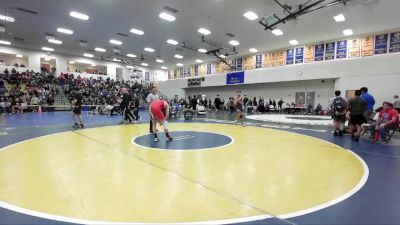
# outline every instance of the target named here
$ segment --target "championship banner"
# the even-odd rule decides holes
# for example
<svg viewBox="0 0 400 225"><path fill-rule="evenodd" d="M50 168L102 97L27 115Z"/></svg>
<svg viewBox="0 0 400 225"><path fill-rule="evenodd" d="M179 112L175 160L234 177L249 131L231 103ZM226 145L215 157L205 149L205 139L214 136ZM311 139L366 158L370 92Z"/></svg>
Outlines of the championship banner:
<svg viewBox="0 0 400 225"><path fill-rule="evenodd" d="M174 79L178 78L178 70L176 68L174 71Z"/></svg>
<svg viewBox="0 0 400 225"><path fill-rule="evenodd" d="M255 56L247 56L249 57L245 57L244 60L244 70L251 70L255 69Z"/></svg>
<svg viewBox="0 0 400 225"><path fill-rule="evenodd" d="M305 55L304 59L305 63L307 63L314 62L315 56L315 51L314 47L316 46L312 45L309 45L311 46L306 46L305 49Z"/></svg>
<svg viewBox="0 0 400 225"><path fill-rule="evenodd" d="M335 42L330 42L332 43L326 43L325 52L325 60L331 60L335 59Z"/></svg>
<svg viewBox="0 0 400 225"><path fill-rule="evenodd" d="M273 53L269 53L269 60L270 58L269 63L269 67L276 67L277 65L277 52L271 52Z"/></svg>
<svg viewBox="0 0 400 225"><path fill-rule="evenodd" d="M387 53L388 43L388 34L382 34L380 35L376 35L375 38L375 50L374 54L383 54Z"/></svg>
<svg viewBox="0 0 400 225"><path fill-rule="evenodd" d="M262 62L262 68L267 68L269 67L270 59L270 54L268 53L264 53L262 59L263 57Z"/></svg>
<svg viewBox="0 0 400 225"><path fill-rule="evenodd" d="M362 37L361 42L361 55L362 57L367 56L372 56L374 53L374 37L372 36L368 36L366 37Z"/></svg>
<svg viewBox="0 0 400 225"><path fill-rule="evenodd" d="M278 66L285 66L286 64L286 51L280 51L276 54L278 54L277 59L278 63Z"/></svg>
<svg viewBox="0 0 400 225"><path fill-rule="evenodd" d="M336 58L339 59L343 59L347 58L347 40L341 40L343 41L338 41L337 43Z"/></svg>
<svg viewBox="0 0 400 225"><path fill-rule="evenodd" d="M236 67L237 72L238 71L242 71L243 69L243 63L242 58L238 58L237 60L236 58L236 65L235 63Z"/></svg>
<svg viewBox="0 0 400 225"><path fill-rule="evenodd" d="M358 38L354 39L352 39L348 40L348 58L351 58L360 57L360 39Z"/></svg>
<svg viewBox="0 0 400 225"><path fill-rule="evenodd" d="M215 74L216 72L215 63L211 63L211 74Z"/></svg>
<svg viewBox="0 0 400 225"><path fill-rule="evenodd" d="M295 63L298 64L303 63L304 57L304 47L299 47L301 48L296 48L295 59Z"/></svg>
<svg viewBox="0 0 400 225"><path fill-rule="evenodd" d="M324 59L324 52L325 52L324 48L324 44L317 44L319 45L315 45L315 61L323 61Z"/></svg>
<svg viewBox="0 0 400 225"><path fill-rule="evenodd" d="M227 76L226 84L243 84L244 82L244 72L242 71L243 72L238 72L228 73Z"/></svg>
<svg viewBox="0 0 400 225"><path fill-rule="evenodd" d="M287 50L286 59L286 65L292 65L294 62L294 49L289 49Z"/></svg>
<svg viewBox="0 0 400 225"><path fill-rule="evenodd" d="M390 35L390 39L389 52L392 53L396 52L400 52L400 32L394 32L396 33L391 33Z"/></svg>
<svg viewBox="0 0 400 225"><path fill-rule="evenodd" d="M255 58L256 60L256 64L255 68L261 68L262 66L262 54L257 54Z"/></svg>
<svg viewBox="0 0 400 225"><path fill-rule="evenodd" d="M210 75L211 73L211 63L209 63L205 66L207 66L207 75Z"/></svg>
<svg viewBox="0 0 400 225"><path fill-rule="evenodd" d="M145 72L145 80L148 81L150 80L150 76L149 72Z"/></svg>
<svg viewBox="0 0 400 225"><path fill-rule="evenodd" d="M207 68L206 64L203 64L199 66L199 72L200 76L202 76L206 75L207 69Z"/></svg>
<svg viewBox="0 0 400 225"><path fill-rule="evenodd" d="M197 66L194 66L194 76L199 76L199 66L195 65Z"/></svg>

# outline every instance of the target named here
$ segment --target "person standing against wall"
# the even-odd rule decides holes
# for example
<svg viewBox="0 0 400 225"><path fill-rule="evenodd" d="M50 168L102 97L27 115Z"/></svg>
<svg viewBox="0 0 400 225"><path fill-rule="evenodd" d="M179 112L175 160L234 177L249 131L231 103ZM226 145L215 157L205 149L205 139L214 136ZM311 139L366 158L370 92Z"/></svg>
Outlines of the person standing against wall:
<svg viewBox="0 0 400 225"><path fill-rule="evenodd" d="M146 98L146 100L149 105L149 110L150 112L150 107L151 103L157 100L159 100L159 97L157 93L157 88L155 87L153 87L150 92ZM153 122L151 118L150 119L150 133L153 133Z"/></svg>

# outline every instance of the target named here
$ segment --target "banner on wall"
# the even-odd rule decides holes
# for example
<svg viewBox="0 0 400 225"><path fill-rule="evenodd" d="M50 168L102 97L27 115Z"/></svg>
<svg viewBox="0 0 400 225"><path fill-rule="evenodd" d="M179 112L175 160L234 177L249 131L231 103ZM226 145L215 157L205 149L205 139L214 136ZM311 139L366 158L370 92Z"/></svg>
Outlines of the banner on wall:
<svg viewBox="0 0 400 225"><path fill-rule="evenodd" d="M207 75L211 74L211 64L209 64L211 63L207 64L207 69L206 72L207 70Z"/></svg>
<svg viewBox="0 0 400 225"><path fill-rule="evenodd" d="M325 52L325 60L331 60L335 59L335 42L329 42L331 43L326 43Z"/></svg>
<svg viewBox="0 0 400 225"><path fill-rule="evenodd" d="M276 67L277 65L277 52L273 52L269 54L269 67Z"/></svg>
<svg viewBox="0 0 400 225"><path fill-rule="evenodd" d="M198 66L194 66L194 76L199 76L199 67Z"/></svg>
<svg viewBox="0 0 400 225"><path fill-rule="evenodd" d="M360 39L358 38L354 39L352 39L348 40L348 58L351 58L360 57Z"/></svg>
<svg viewBox="0 0 400 225"><path fill-rule="evenodd" d="M400 52L400 32L394 32L396 33L391 33L390 35L390 39L389 52L392 53L396 52Z"/></svg>
<svg viewBox="0 0 400 225"><path fill-rule="evenodd" d="M375 50L374 54L383 54L387 53L388 43L388 34L382 34L380 35L376 35L375 38Z"/></svg>
<svg viewBox="0 0 400 225"><path fill-rule="evenodd" d="M372 36L366 36L368 37L363 37L361 40L361 55L362 57L367 56L372 56L374 53L374 37Z"/></svg>
<svg viewBox="0 0 400 225"><path fill-rule="evenodd" d="M249 57L245 57L244 60L244 70L250 70L255 69L255 56L247 56Z"/></svg>
<svg viewBox="0 0 400 225"><path fill-rule="evenodd" d="M227 75L226 84L243 84L244 82L244 72L242 71L243 72L238 72L228 73Z"/></svg>
<svg viewBox="0 0 400 225"><path fill-rule="evenodd" d="M256 66L255 67L257 68L261 68L262 66L262 54L257 54L256 57Z"/></svg>
<svg viewBox="0 0 400 225"><path fill-rule="evenodd" d="M267 68L269 67L270 59L270 53L264 53L262 59L263 57L262 64L262 68Z"/></svg>
<svg viewBox="0 0 400 225"><path fill-rule="evenodd" d="M294 62L294 49L289 49L287 50L286 59L286 64L288 65L292 65Z"/></svg>
<svg viewBox="0 0 400 225"><path fill-rule="evenodd" d="M216 70L215 63L211 63L211 74L215 74L216 72Z"/></svg>
<svg viewBox="0 0 400 225"><path fill-rule="evenodd" d="M280 66L285 66L286 64L286 51L279 51L277 54L277 65Z"/></svg>
<svg viewBox="0 0 400 225"><path fill-rule="evenodd" d="M145 80L148 81L150 80L150 76L149 72L145 72Z"/></svg>
<svg viewBox="0 0 400 225"><path fill-rule="evenodd" d="M343 41L338 41L337 43L336 58L339 59L343 59L347 58L347 40L341 40Z"/></svg>
<svg viewBox="0 0 400 225"><path fill-rule="evenodd" d="M324 51L325 53L324 46L326 45L322 44L317 44L319 45L315 45L315 61L323 61L324 59Z"/></svg>
<svg viewBox="0 0 400 225"><path fill-rule="evenodd" d="M236 65L235 63L236 67L237 72L238 71L242 71L243 69L243 63L242 58L238 58L237 60L236 58Z"/></svg>
<svg viewBox="0 0 400 225"><path fill-rule="evenodd" d="M296 64L303 63L304 57L304 47L299 47L301 48L296 48L295 58L295 62Z"/></svg>
<svg viewBox="0 0 400 225"><path fill-rule="evenodd" d="M314 47L315 47L314 45L310 45L305 47L305 55L304 59L305 63L315 62L314 61L315 55L315 51Z"/></svg>

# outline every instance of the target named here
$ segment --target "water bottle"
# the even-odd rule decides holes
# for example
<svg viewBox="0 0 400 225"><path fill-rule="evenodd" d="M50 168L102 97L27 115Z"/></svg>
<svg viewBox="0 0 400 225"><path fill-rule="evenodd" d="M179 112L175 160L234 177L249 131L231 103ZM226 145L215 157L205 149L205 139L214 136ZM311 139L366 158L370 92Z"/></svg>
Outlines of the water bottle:
<svg viewBox="0 0 400 225"><path fill-rule="evenodd" d="M379 131L376 131L375 134L375 141L379 141L379 135L380 137Z"/></svg>

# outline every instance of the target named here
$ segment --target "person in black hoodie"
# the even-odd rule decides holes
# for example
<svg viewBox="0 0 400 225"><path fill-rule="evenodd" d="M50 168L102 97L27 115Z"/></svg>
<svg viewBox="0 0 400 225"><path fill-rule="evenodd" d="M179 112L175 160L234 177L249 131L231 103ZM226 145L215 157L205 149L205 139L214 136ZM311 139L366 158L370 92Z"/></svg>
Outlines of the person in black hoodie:
<svg viewBox="0 0 400 225"><path fill-rule="evenodd" d="M123 119L121 122L122 125L124 122L124 121L128 120L130 124L132 122L134 117L133 116L130 110L130 103L132 98L127 88L123 88L122 91L123 95L121 105L120 103L120 108L123 113Z"/></svg>

